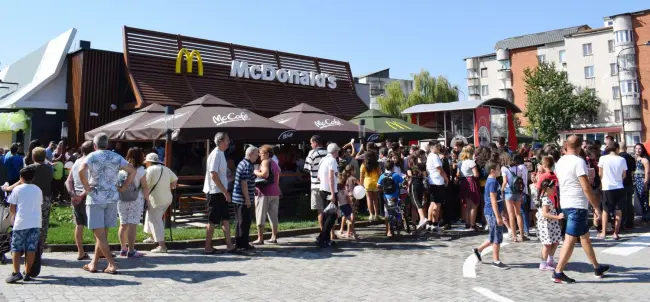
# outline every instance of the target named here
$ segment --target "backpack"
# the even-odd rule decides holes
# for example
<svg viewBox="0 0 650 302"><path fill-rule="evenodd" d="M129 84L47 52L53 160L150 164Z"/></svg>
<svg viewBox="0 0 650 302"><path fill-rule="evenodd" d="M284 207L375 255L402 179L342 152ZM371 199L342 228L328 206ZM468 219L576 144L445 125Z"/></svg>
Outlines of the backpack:
<svg viewBox="0 0 650 302"><path fill-rule="evenodd" d="M509 180L508 184L510 187L512 193L515 194L520 194L524 192L524 187L525 185L522 177L521 177L516 174L517 168L513 174L510 167L508 167L508 173L509 171L508 180Z"/></svg>
<svg viewBox="0 0 650 302"><path fill-rule="evenodd" d="M120 201L125 202L132 202L137 200L139 194L139 189L136 185L137 181L135 178L125 189L124 191L119 193L120 199ZM121 183L127 179L124 179L119 182Z"/></svg>
<svg viewBox="0 0 650 302"><path fill-rule="evenodd" d="M395 182L392 177L393 172L388 172L383 175L385 176L382 180L381 184L384 194L391 195L396 193L397 191L397 186Z"/></svg>

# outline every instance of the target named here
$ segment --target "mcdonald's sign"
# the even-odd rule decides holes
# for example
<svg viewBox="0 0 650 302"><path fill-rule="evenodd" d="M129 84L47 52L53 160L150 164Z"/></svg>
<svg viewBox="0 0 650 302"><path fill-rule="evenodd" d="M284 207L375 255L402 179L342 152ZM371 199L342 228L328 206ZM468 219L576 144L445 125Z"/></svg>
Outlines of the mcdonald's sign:
<svg viewBox="0 0 650 302"><path fill-rule="evenodd" d="M196 57L198 68L198 75L201 76L203 75L203 64L201 56L199 51L195 50L189 51L185 48L179 50L177 56L175 70L177 74L181 74L181 68L183 57L187 58L186 59L186 69L187 73L192 73L192 67L194 58Z"/></svg>
<svg viewBox="0 0 650 302"><path fill-rule="evenodd" d="M386 121L386 123L391 129L398 130L410 130L412 129L408 126L404 124L397 121L388 120L390 121Z"/></svg>

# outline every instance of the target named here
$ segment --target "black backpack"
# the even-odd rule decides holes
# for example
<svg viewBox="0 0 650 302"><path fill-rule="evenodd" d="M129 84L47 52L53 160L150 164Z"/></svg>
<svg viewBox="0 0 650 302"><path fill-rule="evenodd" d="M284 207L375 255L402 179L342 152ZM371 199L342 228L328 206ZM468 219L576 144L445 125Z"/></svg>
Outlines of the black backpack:
<svg viewBox="0 0 650 302"><path fill-rule="evenodd" d="M509 182L510 188L512 193L516 194L520 194L524 192L524 188L525 184L524 183L523 178L517 175L518 168L516 166L515 173L512 173L512 171L509 166L508 169L510 175L509 176Z"/></svg>
<svg viewBox="0 0 650 302"><path fill-rule="evenodd" d="M392 177L393 172L388 172L383 175L385 176L382 180L381 184L384 194L386 194L391 195L396 193L397 191L397 186L395 182Z"/></svg>

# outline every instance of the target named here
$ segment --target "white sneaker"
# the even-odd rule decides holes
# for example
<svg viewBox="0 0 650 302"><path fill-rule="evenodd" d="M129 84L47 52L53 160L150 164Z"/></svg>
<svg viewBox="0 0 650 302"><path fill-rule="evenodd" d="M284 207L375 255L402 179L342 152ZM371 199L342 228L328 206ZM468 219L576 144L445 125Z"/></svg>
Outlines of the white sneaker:
<svg viewBox="0 0 650 302"><path fill-rule="evenodd" d="M371 214L368 219L369 222L371 222L375 221L374 218L373 214L372 216Z"/></svg>
<svg viewBox="0 0 650 302"><path fill-rule="evenodd" d="M422 228L426 226L426 225L429 220L426 218L424 218L420 220L417 226L417 230L421 230Z"/></svg>
<svg viewBox="0 0 650 302"><path fill-rule="evenodd" d="M149 237L145 239L144 238L143 243L155 243L154 239L150 237Z"/></svg>
<svg viewBox="0 0 650 302"><path fill-rule="evenodd" d="M165 247L163 250L163 248L159 246L155 248L150 251L152 253L167 253L168 251Z"/></svg>

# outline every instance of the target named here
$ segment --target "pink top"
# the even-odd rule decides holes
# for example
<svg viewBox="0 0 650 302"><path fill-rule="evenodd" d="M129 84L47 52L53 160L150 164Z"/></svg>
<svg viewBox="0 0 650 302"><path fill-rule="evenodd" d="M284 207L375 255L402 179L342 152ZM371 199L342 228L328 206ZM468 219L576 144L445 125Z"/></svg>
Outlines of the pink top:
<svg viewBox="0 0 650 302"><path fill-rule="evenodd" d="M280 168L276 162L272 160L271 161L271 168L273 172L275 180L273 184L264 186L258 188L258 195L261 196L280 196L280 190L279 186L280 172L281 174Z"/></svg>

